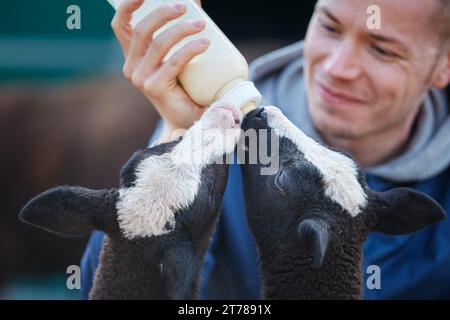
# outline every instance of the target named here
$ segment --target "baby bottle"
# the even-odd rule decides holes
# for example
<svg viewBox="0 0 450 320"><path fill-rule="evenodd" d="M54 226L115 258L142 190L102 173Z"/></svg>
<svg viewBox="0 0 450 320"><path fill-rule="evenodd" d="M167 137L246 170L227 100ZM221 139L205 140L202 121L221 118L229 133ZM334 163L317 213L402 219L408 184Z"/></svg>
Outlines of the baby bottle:
<svg viewBox="0 0 450 320"><path fill-rule="evenodd" d="M166 3L184 3L187 9L182 16L168 23L155 32L154 37L177 22L189 20L205 20L205 27L203 31L185 38L172 48L165 57L164 62L182 46L189 41L204 37L210 39L210 44L206 51L197 56L188 63L178 77L179 81L188 95L200 106L207 107L217 100L222 99L226 100L240 108L244 114L258 106L261 100L261 95L252 82L248 81L248 65L244 57L204 11L194 0L145 0L141 7L134 12L131 22L133 28L137 23L158 7ZM116 10L123 0L108 0Z"/></svg>

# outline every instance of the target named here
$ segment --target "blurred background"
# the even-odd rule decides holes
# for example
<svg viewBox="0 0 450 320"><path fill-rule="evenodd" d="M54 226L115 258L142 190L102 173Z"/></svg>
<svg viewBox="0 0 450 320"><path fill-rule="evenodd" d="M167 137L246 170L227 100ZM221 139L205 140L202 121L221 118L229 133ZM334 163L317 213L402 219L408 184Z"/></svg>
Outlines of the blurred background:
<svg viewBox="0 0 450 320"><path fill-rule="evenodd" d="M118 173L121 166L135 150L145 147L158 118L150 103L122 77L122 53L109 26L114 12L106 0L0 0L0 179L1 183L0 200L2 204L0 211L0 299L79 299L79 290L69 290L66 285L68 265L78 265L88 238L67 240L19 223L17 216L20 209L31 197L54 186L66 184L97 188L110 188L118 186ZM303 38L315 1L288 1L266 2L254 0L202 0L205 10L250 62L260 55ZM81 30L67 30L67 7L77 5L81 10Z"/></svg>

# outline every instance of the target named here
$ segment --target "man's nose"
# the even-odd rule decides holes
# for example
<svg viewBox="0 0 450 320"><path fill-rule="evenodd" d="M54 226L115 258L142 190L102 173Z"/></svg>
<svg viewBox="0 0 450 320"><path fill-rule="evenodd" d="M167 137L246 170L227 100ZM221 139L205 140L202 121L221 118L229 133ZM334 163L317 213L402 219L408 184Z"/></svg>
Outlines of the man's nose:
<svg viewBox="0 0 450 320"><path fill-rule="evenodd" d="M355 44L348 40L344 40L338 47L334 49L332 53L327 58L324 65L324 69L328 76L337 80L341 80L345 81L354 80L358 78L361 74L361 70L360 57L358 56L357 49Z"/></svg>

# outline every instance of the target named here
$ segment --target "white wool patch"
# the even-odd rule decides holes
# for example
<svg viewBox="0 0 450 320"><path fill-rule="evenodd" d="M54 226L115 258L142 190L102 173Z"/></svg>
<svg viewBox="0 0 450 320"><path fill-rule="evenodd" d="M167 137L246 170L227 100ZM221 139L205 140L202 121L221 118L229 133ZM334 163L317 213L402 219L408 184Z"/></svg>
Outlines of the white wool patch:
<svg viewBox="0 0 450 320"><path fill-rule="evenodd" d="M356 217L367 204L367 195L358 180L357 166L352 159L342 154L329 149L321 145L311 138L306 135L290 121L286 118L278 108L272 106L264 108L267 115L269 126L275 130L276 134L280 137L285 137L292 141L304 155L306 159L318 168L322 175L325 183L326 188L325 193L329 197L350 213L352 217Z"/></svg>
<svg viewBox="0 0 450 320"><path fill-rule="evenodd" d="M188 208L195 200L201 181L201 173L204 168L225 154L233 151L240 135L240 126L234 122L237 116L239 121L243 118L241 112L221 103L216 103L207 110L199 121L187 131L181 142L177 144L171 152L157 156L151 156L141 161L136 167L134 186L129 188L119 190L119 198L116 204L119 225L124 236L130 239L137 237L147 237L166 234L172 231L175 226L175 213L182 209Z"/></svg>
<svg viewBox="0 0 450 320"><path fill-rule="evenodd" d="M121 189L118 201L116 205L118 212L118 219L120 227L125 237L130 238L165 234L171 231L175 225L175 211L183 208L187 208L194 200L200 184L200 168L196 167L189 168L185 165L179 166L174 166L171 160L170 154L165 154L160 156L152 156L147 158L140 163L137 168L135 185L131 188Z"/></svg>

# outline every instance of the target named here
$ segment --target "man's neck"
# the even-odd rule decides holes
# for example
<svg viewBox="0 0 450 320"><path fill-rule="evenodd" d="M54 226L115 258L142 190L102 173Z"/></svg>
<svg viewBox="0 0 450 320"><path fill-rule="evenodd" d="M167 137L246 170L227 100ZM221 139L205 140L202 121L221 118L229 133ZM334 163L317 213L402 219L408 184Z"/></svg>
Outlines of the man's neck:
<svg viewBox="0 0 450 320"><path fill-rule="evenodd" d="M405 149L410 139L414 126L415 121L419 112L416 112L407 119L397 126L387 130L381 131L375 134L368 135L360 138L341 138L321 133L325 143L330 146L347 152L363 167L372 167L383 163L401 154Z"/></svg>

